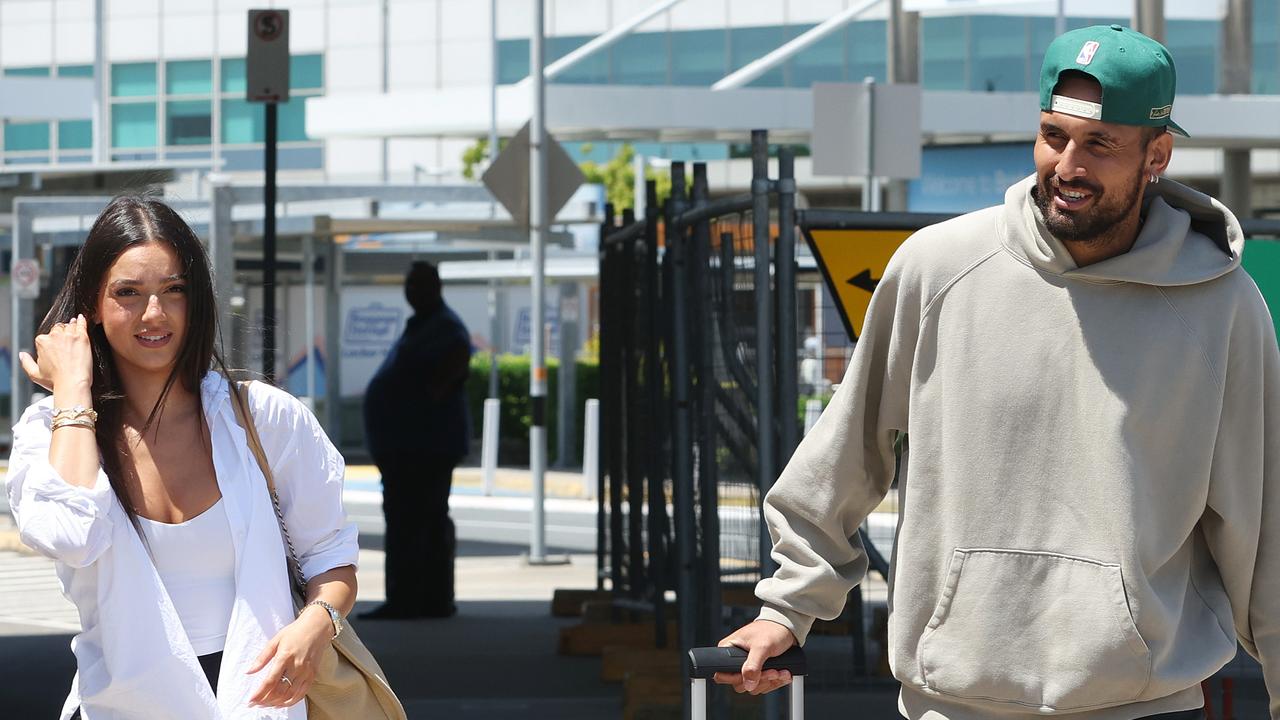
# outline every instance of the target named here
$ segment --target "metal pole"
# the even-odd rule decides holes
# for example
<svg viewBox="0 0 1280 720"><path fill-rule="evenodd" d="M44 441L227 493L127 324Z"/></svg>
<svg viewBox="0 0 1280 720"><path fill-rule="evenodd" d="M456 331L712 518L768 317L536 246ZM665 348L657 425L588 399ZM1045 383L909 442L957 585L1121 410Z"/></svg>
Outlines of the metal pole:
<svg viewBox="0 0 1280 720"><path fill-rule="evenodd" d="M1227 0L1227 13L1222 24L1222 61L1219 82L1219 90L1225 94L1245 94L1251 92L1252 78L1252 0ZM1252 216L1252 191L1251 150L1247 148L1232 148L1223 150L1223 176L1220 200L1239 218L1244 219Z"/></svg>
<svg viewBox="0 0 1280 720"><path fill-rule="evenodd" d="M688 284L688 247L682 236L685 231L672 221L685 209L685 166L683 162L673 162L670 169L672 188L666 214L666 247L672 266L671 308L672 312L672 401L674 405L673 452L673 504L677 561L678 636L681 651L695 646L697 617L696 550L695 544L696 518L693 502L693 442L690 412L691 384L689 373ZM690 669L687 655L682 655L686 678ZM685 708L690 707L687 693L684 699Z"/></svg>
<svg viewBox="0 0 1280 720"><path fill-rule="evenodd" d="M768 149L767 131L756 130L752 132L752 185L753 203L754 291L756 318L755 354L757 369L756 427L757 443L757 478L759 495L762 499L776 479L776 437L774 433L775 405L773 295L771 291L771 261L769 208ZM762 515L759 525L759 556L761 577L771 576L776 568L770 556L772 542ZM781 704L777 695L766 695L764 703L764 717L769 720L781 717Z"/></svg>
<svg viewBox="0 0 1280 720"><path fill-rule="evenodd" d="M798 386L797 272L795 258L795 207L794 150L783 146L778 153L778 234L775 261L776 267L778 320L777 339L780 418L780 435L779 456L780 466L785 466L799 442L798 416L799 392Z"/></svg>
<svg viewBox="0 0 1280 720"><path fill-rule="evenodd" d="M32 387L18 359L18 351L23 350L34 353L34 333L33 300L18 297L16 284L11 281L11 344L10 348L11 396L10 422L14 425L31 399ZM16 198L13 202L14 222L11 243L12 254L11 263L21 259L34 258L34 222L23 201Z"/></svg>
<svg viewBox="0 0 1280 720"><path fill-rule="evenodd" d="M548 563L545 540L545 498L547 390L547 375L545 360L545 240L547 225L546 190L547 174L546 155L544 151L545 135L544 25L544 0L534 0L534 24L530 45L530 66L533 77L533 111L530 124L530 238L532 271L531 294L532 298L530 395L531 401L530 459L533 492L533 511L529 560L532 565Z"/></svg>
<svg viewBox="0 0 1280 720"><path fill-rule="evenodd" d="M235 199L235 190L222 178L211 185L211 205L209 239L209 247L214 275L219 330L223 344L221 349L227 360L235 364L236 350L234 346L235 336L231 300L235 284L234 269L232 215Z"/></svg>
<svg viewBox="0 0 1280 720"><path fill-rule="evenodd" d="M1057 0L1056 4L1055 27L1055 36L1061 35L1065 33L1067 29L1065 4L1066 0Z"/></svg>
<svg viewBox="0 0 1280 720"><path fill-rule="evenodd" d="M877 208L877 189L875 180L874 139L875 97L875 78L868 75L864 80L866 91L863 107L863 128L864 154L866 165L863 185L861 209L866 212L874 212Z"/></svg>
<svg viewBox="0 0 1280 720"><path fill-rule="evenodd" d="M500 341L501 329L498 307L499 302L497 280L491 277L488 282L488 308L490 327L489 372L487 398L492 399L499 399L499 392L498 346ZM491 264L497 259L495 251L489 251L488 258Z"/></svg>
<svg viewBox="0 0 1280 720"><path fill-rule="evenodd" d="M277 103L269 102L264 105L265 119L263 229L263 315L262 372L267 382L275 384L276 320L276 169L278 126Z"/></svg>
<svg viewBox="0 0 1280 720"><path fill-rule="evenodd" d="M311 236L304 236L302 240L302 246L304 270L304 306L306 368L305 372L306 384L306 395L310 406L313 410L316 406L316 356L314 341L316 336L315 317L315 264L314 241Z"/></svg>
<svg viewBox="0 0 1280 720"><path fill-rule="evenodd" d="M390 55L389 47L390 17L389 0L381 0L380 7L381 25L380 29L381 35L381 90L384 95L389 92L389 77ZM380 141L381 159L381 175L383 183L388 183L390 175L389 170L390 153L389 148L389 138L384 136Z"/></svg>
<svg viewBox="0 0 1280 720"><path fill-rule="evenodd" d="M754 292L756 319L755 338L757 374L757 481L761 498L769 489L775 480L776 444L773 429L774 410L773 323L773 305L771 291L771 271L768 162L768 139L766 130L754 130L752 134L752 168L754 271ZM763 520L760 524L759 553L762 577L771 576L775 568L770 558L772 543Z"/></svg>
<svg viewBox="0 0 1280 720"><path fill-rule="evenodd" d="M93 42L94 64L94 97L92 109L93 161L95 165L104 165L108 160L109 137L107 128L105 94L106 84L106 35L105 0L94 0L94 38Z"/></svg>
<svg viewBox="0 0 1280 720"><path fill-rule="evenodd" d="M1134 25L1136 30L1158 41L1163 43L1165 39L1165 5L1164 0L1134 0Z"/></svg>

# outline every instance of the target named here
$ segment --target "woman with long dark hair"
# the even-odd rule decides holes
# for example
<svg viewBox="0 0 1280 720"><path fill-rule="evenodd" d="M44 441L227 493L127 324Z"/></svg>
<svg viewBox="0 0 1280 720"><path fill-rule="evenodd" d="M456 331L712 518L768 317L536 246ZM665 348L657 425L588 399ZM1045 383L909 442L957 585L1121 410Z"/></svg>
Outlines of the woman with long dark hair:
<svg viewBox="0 0 1280 720"><path fill-rule="evenodd" d="M355 599L356 532L340 505L344 462L308 409L287 393L257 382L243 391L276 482L280 506L305 578L308 603L295 618L286 569L286 552L267 486L235 414L230 381L218 352L215 297L207 257L195 233L172 209L154 198L120 197L110 203L95 222L35 340L35 357L21 353L22 366L34 382L52 391L51 396L30 406L16 425L8 476L9 502L24 543L53 558L65 592L79 610L83 629L71 643L79 668L60 718L91 720L267 718L305 719L305 697L323 648L336 636Z"/></svg>

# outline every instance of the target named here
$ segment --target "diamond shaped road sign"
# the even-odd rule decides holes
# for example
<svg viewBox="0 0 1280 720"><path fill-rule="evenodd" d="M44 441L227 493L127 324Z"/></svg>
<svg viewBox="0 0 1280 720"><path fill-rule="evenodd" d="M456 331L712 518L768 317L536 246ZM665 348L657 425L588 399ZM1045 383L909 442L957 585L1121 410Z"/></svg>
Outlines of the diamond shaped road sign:
<svg viewBox="0 0 1280 720"><path fill-rule="evenodd" d="M527 121L483 174L482 182L507 210L518 224L525 227L529 226L529 168L530 164L529 125ZM554 221L556 215L583 182L585 178L577 165L558 142L547 133L544 150L547 154L547 222Z"/></svg>

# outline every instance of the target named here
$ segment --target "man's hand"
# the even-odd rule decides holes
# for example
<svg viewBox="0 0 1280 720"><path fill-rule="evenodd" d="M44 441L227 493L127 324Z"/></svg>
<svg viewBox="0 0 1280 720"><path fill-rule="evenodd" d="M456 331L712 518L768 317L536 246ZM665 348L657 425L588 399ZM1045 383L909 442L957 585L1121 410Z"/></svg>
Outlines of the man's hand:
<svg viewBox="0 0 1280 720"><path fill-rule="evenodd" d="M796 638L785 626L766 620L756 620L731 634L717 644L721 647L737 647L747 651L748 655L740 673L716 673L713 679L717 684L731 685L737 693L764 694L790 684L792 678L789 671L762 670L766 660L781 654L796 644Z"/></svg>

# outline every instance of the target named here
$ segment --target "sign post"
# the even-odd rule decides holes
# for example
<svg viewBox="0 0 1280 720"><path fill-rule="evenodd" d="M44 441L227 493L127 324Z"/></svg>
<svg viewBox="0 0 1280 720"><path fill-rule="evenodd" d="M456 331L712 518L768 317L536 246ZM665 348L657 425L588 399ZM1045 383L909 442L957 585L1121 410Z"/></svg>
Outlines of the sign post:
<svg viewBox="0 0 1280 720"><path fill-rule="evenodd" d="M249 33L246 66L246 101L264 103L264 109L263 282L263 374L269 382L275 383L276 275L276 180L278 125L277 104L289 100L289 39L288 26L289 10L249 10Z"/></svg>
<svg viewBox="0 0 1280 720"><path fill-rule="evenodd" d="M38 298L40 286L39 281L39 265L35 259L27 258L13 261L11 271L11 281L13 285L13 292L17 299L33 300Z"/></svg>

